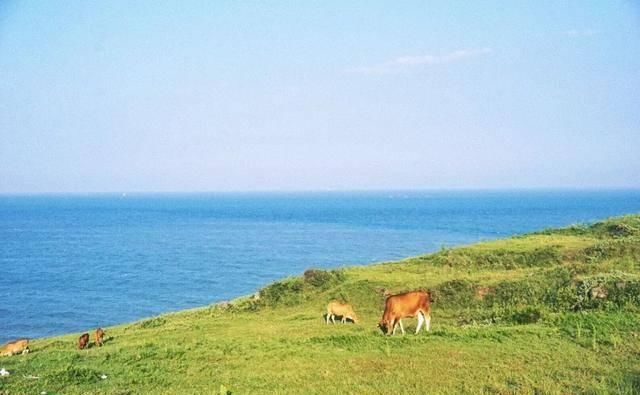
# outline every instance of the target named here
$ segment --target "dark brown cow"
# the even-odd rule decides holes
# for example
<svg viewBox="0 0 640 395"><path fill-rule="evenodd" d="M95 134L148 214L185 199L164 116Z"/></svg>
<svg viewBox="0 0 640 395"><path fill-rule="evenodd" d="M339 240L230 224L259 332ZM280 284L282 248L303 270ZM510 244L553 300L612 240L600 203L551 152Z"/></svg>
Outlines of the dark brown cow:
<svg viewBox="0 0 640 395"><path fill-rule="evenodd" d="M95 332L95 343L96 345L101 347L103 345L104 331L102 328L98 328Z"/></svg>
<svg viewBox="0 0 640 395"><path fill-rule="evenodd" d="M428 292L420 291L414 291L401 294L389 296L386 300L385 305L385 309L381 320L378 326L384 334L395 334L398 323L403 335L405 334L401 319L404 318L418 317L418 324L415 332L417 335L424 321L426 331L429 331L431 318L430 315L430 296Z"/></svg>
<svg viewBox="0 0 640 395"><path fill-rule="evenodd" d="M88 344L89 340L89 334L87 333L85 333L79 337L78 342L78 349L81 350L85 348Z"/></svg>

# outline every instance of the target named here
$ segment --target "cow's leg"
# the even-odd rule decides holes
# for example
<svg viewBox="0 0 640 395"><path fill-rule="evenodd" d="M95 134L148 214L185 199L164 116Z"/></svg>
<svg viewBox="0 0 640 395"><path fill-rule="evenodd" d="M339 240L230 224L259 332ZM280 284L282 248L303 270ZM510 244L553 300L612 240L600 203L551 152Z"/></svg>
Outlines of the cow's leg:
<svg viewBox="0 0 640 395"><path fill-rule="evenodd" d="M430 324L431 318L430 314L427 314L425 317L425 331L430 331Z"/></svg>
<svg viewBox="0 0 640 395"><path fill-rule="evenodd" d="M344 316L342 316L341 321L341 323L345 324L346 322L346 317Z"/></svg>
<svg viewBox="0 0 640 395"><path fill-rule="evenodd" d="M405 331L403 327L401 319L399 320L398 320L402 334L405 335Z"/></svg>
<svg viewBox="0 0 640 395"><path fill-rule="evenodd" d="M331 319L333 324L335 324L335 315L333 314L331 314Z"/></svg>
<svg viewBox="0 0 640 395"><path fill-rule="evenodd" d="M328 326L330 318L330 314L331 313L327 312L326 317L326 323Z"/></svg>
<svg viewBox="0 0 640 395"><path fill-rule="evenodd" d="M418 322L417 327L415 333L418 334L419 330L420 330L424 320L424 317L421 311L417 315Z"/></svg>
<svg viewBox="0 0 640 395"><path fill-rule="evenodd" d="M391 330L391 334L394 335L395 335L395 332L397 328L397 322L394 320L392 320L391 323L391 328L388 330Z"/></svg>

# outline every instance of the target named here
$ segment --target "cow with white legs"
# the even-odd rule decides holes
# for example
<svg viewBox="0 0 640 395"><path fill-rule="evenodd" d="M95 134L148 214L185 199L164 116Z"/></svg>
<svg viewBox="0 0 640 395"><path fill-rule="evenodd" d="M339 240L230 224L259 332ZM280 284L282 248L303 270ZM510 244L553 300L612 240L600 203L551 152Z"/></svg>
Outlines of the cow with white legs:
<svg viewBox="0 0 640 395"><path fill-rule="evenodd" d="M407 318L417 317L418 323L415 334L417 334L424 324L425 331L429 331L431 319L430 312L430 304L431 300L429 292L419 291L415 291L394 295L389 296L385 302L385 309L381 320L378 326L384 334L394 334L398 326L404 336L405 332L401 320Z"/></svg>

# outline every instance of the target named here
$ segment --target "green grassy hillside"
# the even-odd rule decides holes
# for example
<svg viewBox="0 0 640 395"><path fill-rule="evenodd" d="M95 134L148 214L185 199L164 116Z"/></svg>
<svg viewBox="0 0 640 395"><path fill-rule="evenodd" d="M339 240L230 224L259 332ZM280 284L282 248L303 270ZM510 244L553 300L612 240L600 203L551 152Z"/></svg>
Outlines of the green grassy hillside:
<svg viewBox="0 0 640 395"><path fill-rule="evenodd" d="M257 296L241 298L232 302L170 314L108 329L105 347L79 351L74 348L78 334L32 341L32 354L0 358L0 365L12 373L0 379L0 394L47 394L224 393L385 393L640 393L640 215L616 218L590 225L576 226L461 247L400 261L331 271L309 270L303 276L288 278L265 287ZM432 332L413 335L416 320L404 320L408 335L385 336L375 327L382 313L385 292L396 292L429 288L433 293ZM323 317L325 306L332 298L351 302L362 321L358 324L325 325Z"/></svg>

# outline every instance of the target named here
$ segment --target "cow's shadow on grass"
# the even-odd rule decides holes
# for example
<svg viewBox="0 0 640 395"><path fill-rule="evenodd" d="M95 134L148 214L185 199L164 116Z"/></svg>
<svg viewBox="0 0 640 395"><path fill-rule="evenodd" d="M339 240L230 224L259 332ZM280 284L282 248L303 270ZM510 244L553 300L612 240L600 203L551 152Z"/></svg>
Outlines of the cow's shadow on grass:
<svg viewBox="0 0 640 395"><path fill-rule="evenodd" d="M335 323L337 324L341 324L341 319L342 321L343 316L334 315ZM350 323L355 324L355 320L354 322L351 318L347 318L345 319L346 323ZM323 319L323 320L326 324L327 317L327 314L326 313L322 315ZM331 324L333 323L331 319L329 317L329 323Z"/></svg>
<svg viewBox="0 0 640 395"><path fill-rule="evenodd" d="M106 346L106 345L114 340L114 337L112 336L106 336L103 338L102 345L103 346L99 346L95 341L90 342L87 346L86 349L93 348L100 348Z"/></svg>

